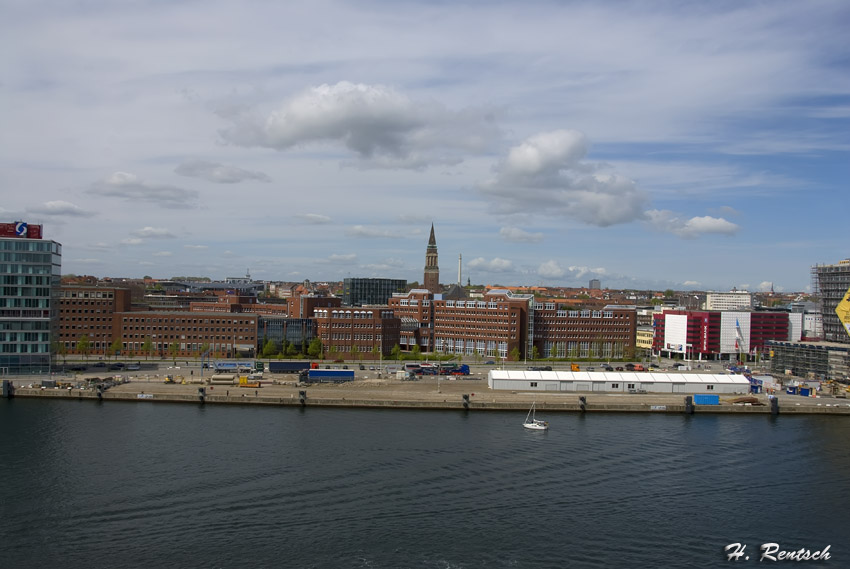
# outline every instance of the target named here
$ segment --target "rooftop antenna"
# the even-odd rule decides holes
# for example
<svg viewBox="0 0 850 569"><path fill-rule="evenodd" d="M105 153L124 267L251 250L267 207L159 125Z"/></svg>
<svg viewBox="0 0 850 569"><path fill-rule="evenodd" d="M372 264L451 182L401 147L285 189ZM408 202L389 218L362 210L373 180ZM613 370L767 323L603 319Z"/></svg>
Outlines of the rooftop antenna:
<svg viewBox="0 0 850 569"><path fill-rule="evenodd" d="M458 280L457 282L458 286L462 286L462 254L459 254L458 267Z"/></svg>

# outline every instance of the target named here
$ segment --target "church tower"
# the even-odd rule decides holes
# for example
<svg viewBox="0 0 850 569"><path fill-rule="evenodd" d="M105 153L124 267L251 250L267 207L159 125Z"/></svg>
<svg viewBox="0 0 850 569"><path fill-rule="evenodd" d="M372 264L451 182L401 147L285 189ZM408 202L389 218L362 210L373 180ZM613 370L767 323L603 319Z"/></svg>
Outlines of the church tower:
<svg viewBox="0 0 850 569"><path fill-rule="evenodd" d="M439 277L438 256L436 243L433 222L432 224L429 241L426 251L426 261L424 271L424 288L433 293L441 293L442 289L439 283Z"/></svg>

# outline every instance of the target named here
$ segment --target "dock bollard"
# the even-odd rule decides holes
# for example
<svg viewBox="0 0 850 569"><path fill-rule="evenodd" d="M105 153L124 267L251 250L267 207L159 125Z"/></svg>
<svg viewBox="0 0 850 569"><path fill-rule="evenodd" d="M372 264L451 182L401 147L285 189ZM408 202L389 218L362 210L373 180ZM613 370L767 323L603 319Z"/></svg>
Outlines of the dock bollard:
<svg viewBox="0 0 850 569"><path fill-rule="evenodd" d="M685 413L691 415L693 414L695 409L692 396L686 396L685 399Z"/></svg>
<svg viewBox="0 0 850 569"><path fill-rule="evenodd" d="M205 401L205 387L199 387L198 389L198 393L199 401L203 404Z"/></svg>
<svg viewBox="0 0 850 569"><path fill-rule="evenodd" d="M103 386L101 385L97 385L96 388L96 394L98 399L102 401L103 395Z"/></svg>
<svg viewBox="0 0 850 569"><path fill-rule="evenodd" d="M586 410L587 400L585 396L581 396L579 397L579 401L580 411L582 412L586 412Z"/></svg>
<svg viewBox="0 0 850 569"><path fill-rule="evenodd" d="M463 394L463 403L464 409L468 410L469 408L470 400L470 396L467 394Z"/></svg>
<svg viewBox="0 0 850 569"><path fill-rule="evenodd" d="M778 415L779 413L779 407L778 400L776 397L772 397L770 401L770 411L771 415Z"/></svg>
<svg viewBox="0 0 850 569"><path fill-rule="evenodd" d="M306 403L307 394L306 390L300 390L299 393L299 400L301 405L305 407Z"/></svg>

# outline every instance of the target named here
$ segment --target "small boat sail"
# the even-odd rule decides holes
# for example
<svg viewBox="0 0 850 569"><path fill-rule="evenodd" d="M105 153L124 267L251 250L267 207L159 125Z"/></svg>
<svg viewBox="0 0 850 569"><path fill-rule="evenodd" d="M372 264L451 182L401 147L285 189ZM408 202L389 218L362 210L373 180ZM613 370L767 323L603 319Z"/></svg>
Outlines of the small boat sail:
<svg viewBox="0 0 850 569"><path fill-rule="evenodd" d="M549 426L547 421L537 420L535 416L535 403L533 403L525 420L523 424L524 428L531 430L543 431L548 430Z"/></svg>

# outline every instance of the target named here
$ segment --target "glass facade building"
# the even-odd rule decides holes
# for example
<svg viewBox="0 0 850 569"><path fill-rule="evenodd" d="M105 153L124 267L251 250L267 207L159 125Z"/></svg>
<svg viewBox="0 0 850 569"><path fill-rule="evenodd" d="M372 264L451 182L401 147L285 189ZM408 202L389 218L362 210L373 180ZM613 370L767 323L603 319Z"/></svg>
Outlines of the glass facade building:
<svg viewBox="0 0 850 569"><path fill-rule="evenodd" d="M61 275L61 244L47 240L17 237L0 237L0 330L0 375L15 375L51 372L52 343L58 338L58 294Z"/></svg>
<svg viewBox="0 0 850 569"><path fill-rule="evenodd" d="M345 278L343 282L343 305L350 306L386 305L394 293L402 293L406 291L408 281L401 279L371 278Z"/></svg>

